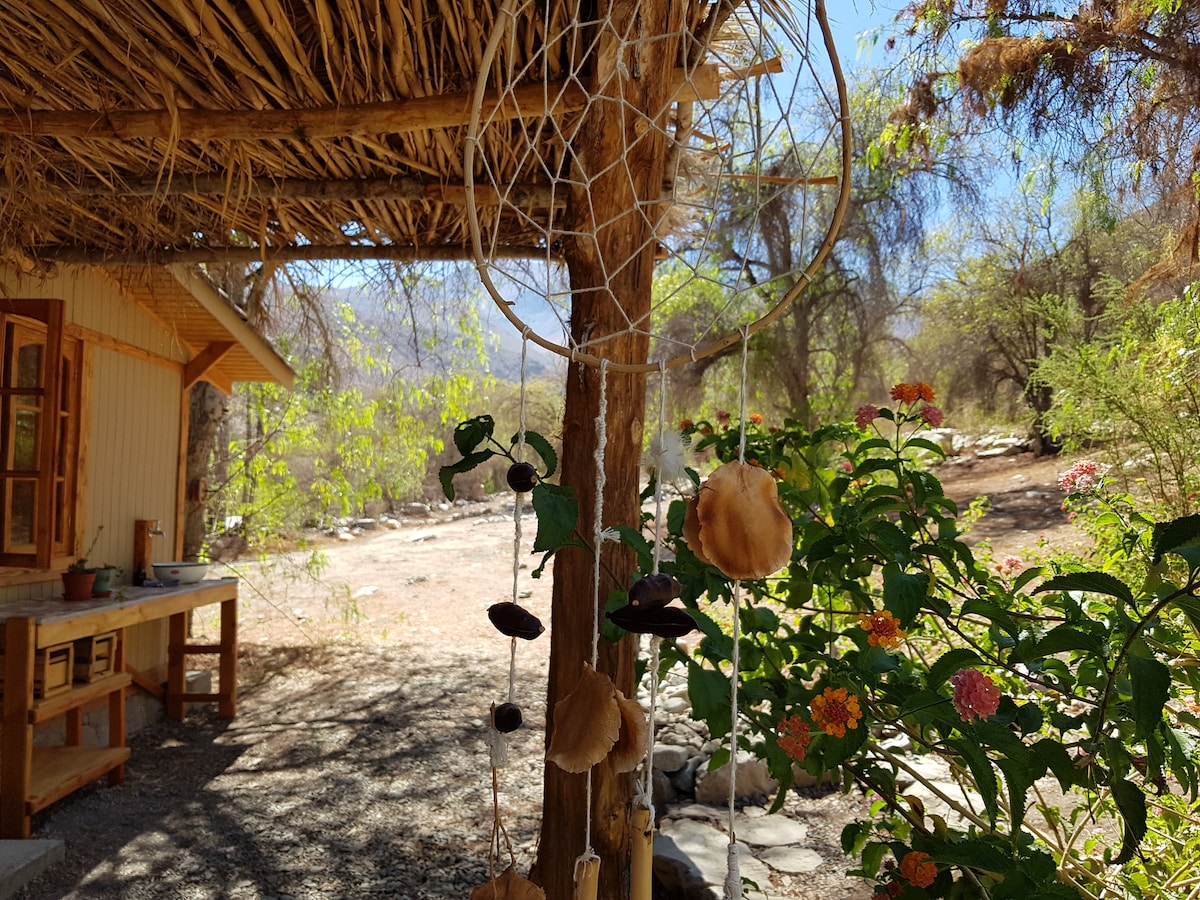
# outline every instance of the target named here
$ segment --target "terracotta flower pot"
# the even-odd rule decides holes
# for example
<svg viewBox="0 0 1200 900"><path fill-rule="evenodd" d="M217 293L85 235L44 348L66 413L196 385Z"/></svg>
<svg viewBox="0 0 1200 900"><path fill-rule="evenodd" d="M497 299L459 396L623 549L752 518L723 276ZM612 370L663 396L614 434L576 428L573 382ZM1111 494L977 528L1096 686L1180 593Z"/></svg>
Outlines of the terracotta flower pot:
<svg viewBox="0 0 1200 900"><path fill-rule="evenodd" d="M90 600L96 576L96 572L63 572L62 577L64 588L63 599L69 601Z"/></svg>

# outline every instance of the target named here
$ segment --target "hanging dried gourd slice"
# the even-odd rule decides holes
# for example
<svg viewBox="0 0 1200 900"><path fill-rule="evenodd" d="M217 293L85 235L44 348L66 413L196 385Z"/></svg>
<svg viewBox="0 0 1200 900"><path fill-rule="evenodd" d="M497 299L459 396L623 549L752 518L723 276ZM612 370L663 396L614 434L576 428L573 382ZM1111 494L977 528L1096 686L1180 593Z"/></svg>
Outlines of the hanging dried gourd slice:
<svg viewBox="0 0 1200 900"><path fill-rule="evenodd" d="M790 561L794 543L792 523L780 504L774 476L764 469L734 460L721 466L710 475L698 495L697 510L699 541L708 560L731 579L745 580L766 577L780 570Z"/></svg>
<svg viewBox="0 0 1200 900"><path fill-rule="evenodd" d="M650 608L663 606L682 594L682 586L680 582L669 574L657 573L642 577L631 586L628 592L629 602L631 606Z"/></svg>
<svg viewBox="0 0 1200 900"><path fill-rule="evenodd" d="M545 892L532 882L518 875L511 865L499 876L473 888L470 894L470 900L546 900Z"/></svg>
<svg viewBox="0 0 1200 900"><path fill-rule="evenodd" d="M699 561L707 565L712 565L709 559L705 556L701 542L700 533L700 521L698 513L699 495L687 500L683 532L683 539L692 553Z"/></svg>
<svg viewBox="0 0 1200 900"><path fill-rule="evenodd" d="M608 755L620 735L621 715L616 698L616 688L608 676L597 672L585 661L581 679L574 689L555 704L553 720L553 733L546 758L568 773L584 772Z"/></svg>
<svg viewBox="0 0 1200 900"><path fill-rule="evenodd" d="M618 690L615 695L621 718L620 734L609 755L609 759L614 771L620 773L633 771L638 765L645 755L649 729L645 714L640 704L635 700L626 697Z"/></svg>

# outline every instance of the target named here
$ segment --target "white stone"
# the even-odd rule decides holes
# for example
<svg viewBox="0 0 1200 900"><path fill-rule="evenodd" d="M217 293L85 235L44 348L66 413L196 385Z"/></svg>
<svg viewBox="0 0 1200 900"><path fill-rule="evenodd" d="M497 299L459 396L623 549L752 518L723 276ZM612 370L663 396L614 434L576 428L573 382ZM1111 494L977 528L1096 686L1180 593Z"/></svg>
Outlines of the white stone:
<svg viewBox="0 0 1200 900"><path fill-rule="evenodd" d="M741 800L773 796L779 790L779 783L770 776L766 762L739 751L735 783L735 798ZM724 804L728 801L731 772L731 768L728 763L716 770L704 772L697 780L695 794L697 802L717 804Z"/></svg>
<svg viewBox="0 0 1200 900"><path fill-rule="evenodd" d="M713 886L723 885L726 877L728 837L720 828L694 819L665 820L655 837L654 852L656 856L667 856L686 864L696 871L704 882ZM752 856L746 846L738 843L738 866L740 875L760 885L769 884L771 870ZM759 897L763 894L750 894Z"/></svg>
<svg viewBox="0 0 1200 900"><path fill-rule="evenodd" d="M654 747L653 765L655 769L667 773L675 772L681 769L687 764L690 754L686 748L678 746L656 743Z"/></svg>
<svg viewBox="0 0 1200 900"><path fill-rule="evenodd" d="M775 870L792 874L800 874L814 871L825 863L823 859L816 851L806 848L773 847L758 854L757 858Z"/></svg>
<svg viewBox="0 0 1200 900"><path fill-rule="evenodd" d="M807 839L808 826L781 815L771 815L746 819L735 823L737 838L752 846L761 847L779 847L803 843Z"/></svg>
<svg viewBox="0 0 1200 900"><path fill-rule="evenodd" d="M661 706L667 713L674 714L680 714L688 712L691 707L690 701L685 697L674 696L666 698L661 704Z"/></svg>

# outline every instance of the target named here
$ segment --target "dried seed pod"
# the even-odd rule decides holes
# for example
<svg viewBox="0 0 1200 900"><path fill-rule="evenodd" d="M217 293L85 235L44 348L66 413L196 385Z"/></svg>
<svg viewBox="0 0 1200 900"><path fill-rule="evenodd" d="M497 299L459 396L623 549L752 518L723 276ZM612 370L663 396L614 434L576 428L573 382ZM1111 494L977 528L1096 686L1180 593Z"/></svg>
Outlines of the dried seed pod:
<svg viewBox="0 0 1200 900"><path fill-rule="evenodd" d="M629 601L633 606L644 607L663 606L671 600L679 597L682 592L682 586L678 580L664 572L645 576L631 586L628 593Z"/></svg>
<svg viewBox="0 0 1200 900"><path fill-rule="evenodd" d="M681 637L697 628L696 622L686 610L672 606L646 607L635 607L631 603L607 613L607 618L617 626L632 633L651 634L665 638Z"/></svg>
<svg viewBox="0 0 1200 900"><path fill-rule="evenodd" d="M700 536L700 521L698 512L699 496L698 494L687 501L685 519L683 527L683 539L695 557L701 562L707 565L712 564L704 553Z"/></svg>
<svg viewBox="0 0 1200 900"><path fill-rule="evenodd" d="M517 874L511 865L498 877L475 887L471 891L469 900L546 900L545 892L539 887Z"/></svg>
<svg viewBox="0 0 1200 900"><path fill-rule="evenodd" d="M516 704L507 702L493 707L491 714L492 726L497 731L504 733L510 733L521 726L523 719L520 708Z"/></svg>
<svg viewBox="0 0 1200 900"><path fill-rule="evenodd" d="M698 539L708 560L731 579L747 580L766 577L780 570L790 561L794 543L792 523L780 505L775 478L768 471L735 460L721 466L710 475L698 496L696 507L698 523Z"/></svg>
<svg viewBox="0 0 1200 900"><path fill-rule="evenodd" d="M649 732L649 728L645 713L638 701L626 697L621 691L616 690L615 697L621 717L621 724L619 736L609 755L609 760L615 772L631 772L636 768L646 754L646 748Z"/></svg>
<svg viewBox="0 0 1200 900"><path fill-rule="evenodd" d="M545 629L540 620L526 609L511 601L507 601L493 604L488 610L488 616L493 625L504 635L530 640L536 639Z"/></svg>
<svg viewBox="0 0 1200 900"><path fill-rule="evenodd" d="M536 470L534 466L527 462L517 462L510 466L506 474L506 480L510 488L517 493L526 493L531 491L538 481Z"/></svg>
<svg viewBox="0 0 1200 900"><path fill-rule="evenodd" d="M575 688L555 704L553 715L553 732L546 758L568 773L585 772L608 755L619 736L621 725L621 713L615 698L616 690L609 676L597 672L585 661L581 679Z"/></svg>

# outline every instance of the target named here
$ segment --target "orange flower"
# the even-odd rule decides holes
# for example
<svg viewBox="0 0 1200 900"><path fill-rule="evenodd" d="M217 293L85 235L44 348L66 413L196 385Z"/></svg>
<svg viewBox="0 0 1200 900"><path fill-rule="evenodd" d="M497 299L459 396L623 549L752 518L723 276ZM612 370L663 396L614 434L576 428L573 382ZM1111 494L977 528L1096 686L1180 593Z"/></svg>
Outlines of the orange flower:
<svg viewBox="0 0 1200 900"><path fill-rule="evenodd" d="M868 633L868 643L872 646L881 646L887 649L895 649L906 635L905 631L901 628L897 619L887 609L870 613L860 614L860 627Z"/></svg>
<svg viewBox="0 0 1200 900"><path fill-rule="evenodd" d="M918 851L913 851L906 854L901 862L901 875L916 887L929 887L937 877L937 868L935 863L930 860L929 854Z"/></svg>
<svg viewBox="0 0 1200 900"><path fill-rule="evenodd" d="M847 728L855 729L862 716L857 696L849 695L845 688L826 687L822 695L815 696L809 703L814 723L829 735L840 738L844 737Z"/></svg>
<svg viewBox="0 0 1200 900"><path fill-rule="evenodd" d="M918 383L916 386L919 399L931 403L934 401L935 397L934 391L930 385L926 383Z"/></svg>
<svg viewBox="0 0 1200 900"><path fill-rule="evenodd" d="M915 403L920 397L920 389L918 385L905 383L901 383L894 386L891 392L891 398L900 402L910 404Z"/></svg>
<svg viewBox="0 0 1200 900"><path fill-rule="evenodd" d="M808 745L811 741L808 724L798 715L793 715L780 721L777 727L777 742L779 747L790 757L797 761L803 761L806 755Z"/></svg>
<svg viewBox="0 0 1200 900"><path fill-rule="evenodd" d="M758 413L751 413L748 417L749 422L757 425L762 423L763 419L762 415Z"/></svg>

